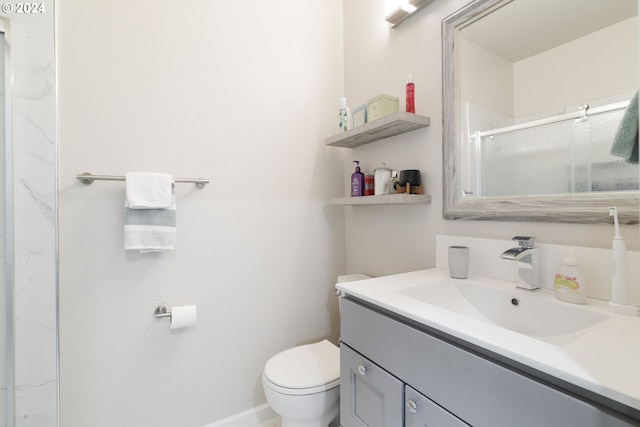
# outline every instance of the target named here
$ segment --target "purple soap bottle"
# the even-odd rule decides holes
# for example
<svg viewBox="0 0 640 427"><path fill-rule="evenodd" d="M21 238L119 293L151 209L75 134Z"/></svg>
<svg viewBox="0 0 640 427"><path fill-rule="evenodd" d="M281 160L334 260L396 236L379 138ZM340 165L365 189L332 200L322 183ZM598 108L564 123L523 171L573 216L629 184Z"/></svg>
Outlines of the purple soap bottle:
<svg viewBox="0 0 640 427"><path fill-rule="evenodd" d="M351 196L354 197L360 196L364 196L364 189L365 185L364 180L365 180L364 173L362 173L359 165L359 161L353 161L356 163L356 167L355 171L351 176Z"/></svg>

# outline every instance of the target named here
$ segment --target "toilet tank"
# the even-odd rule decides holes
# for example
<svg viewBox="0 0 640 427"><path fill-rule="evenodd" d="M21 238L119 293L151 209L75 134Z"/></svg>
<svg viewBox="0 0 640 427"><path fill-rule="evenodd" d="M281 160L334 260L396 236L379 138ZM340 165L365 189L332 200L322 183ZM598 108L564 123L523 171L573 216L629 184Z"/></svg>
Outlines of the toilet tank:
<svg viewBox="0 0 640 427"><path fill-rule="evenodd" d="M348 275L341 275L337 277L337 283L341 283L361 280L370 279L371 277L361 274L350 274ZM341 300L343 296L342 292L340 290L336 289L336 293L338 296L339 307L339 311L341 311Z"/></svg>
<svg viewBox="0 0 640 427"><path fill-rule="evenodd" d="M361 274L351 274L347 275L341 275L337 277L337 283L341 283L355 281L367 279L371 278L371 277Z"/></svg>

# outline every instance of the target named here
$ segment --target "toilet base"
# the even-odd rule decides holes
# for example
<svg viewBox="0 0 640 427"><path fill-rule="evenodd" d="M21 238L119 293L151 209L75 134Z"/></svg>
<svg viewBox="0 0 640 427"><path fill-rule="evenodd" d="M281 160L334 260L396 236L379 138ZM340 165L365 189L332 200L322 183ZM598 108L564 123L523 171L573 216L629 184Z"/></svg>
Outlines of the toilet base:
<svg viewBox="0 0 640 427"><path fill-rule="evenodd" d="M263 375L263 381L265 396L272 409L281 417L282 423L282 427L327 427L338 417L340 404L339 399L339 386L317 393L306 395L289 395L280 393L275 391L269 387L269 382ZM339 422L335 425L339 426Z"/></svg>

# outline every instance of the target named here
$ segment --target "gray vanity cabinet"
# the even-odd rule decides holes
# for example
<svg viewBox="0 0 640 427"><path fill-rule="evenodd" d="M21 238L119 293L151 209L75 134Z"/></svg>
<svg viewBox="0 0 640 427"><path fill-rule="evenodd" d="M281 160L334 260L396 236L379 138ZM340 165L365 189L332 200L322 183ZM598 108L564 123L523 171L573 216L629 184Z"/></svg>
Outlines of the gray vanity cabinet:
<svg viewBox="0 0 640 427"><path fill-rule="evenodd" d="M341 345L340 354L341 378L340 389L341 399L340 403L341 427L403 427L403 383L393 376L366 358L362 356L345 345Z"/></svg>
<svg viewBox="0 0 640 427"><path fill-rule="evenodd" d="M408 386L405 386L405 427L468 427L470 426L453 415L436 404L425 396Z"/></svg>
<svg viewBox="0 0 640 427"><path fill-rule="evenodd" d="M615 410L600 396L591 394L586 399L576 395L577 387L569 391L533 376L536 372L517 370L487 354L480 354L477 348L470 349L461 342L453 342L437 333L352 298L344 297L341 307L341 427L463 427L565 427L569 426L592 427L630 427L640 425L635 415L628 416Z"/></svg>

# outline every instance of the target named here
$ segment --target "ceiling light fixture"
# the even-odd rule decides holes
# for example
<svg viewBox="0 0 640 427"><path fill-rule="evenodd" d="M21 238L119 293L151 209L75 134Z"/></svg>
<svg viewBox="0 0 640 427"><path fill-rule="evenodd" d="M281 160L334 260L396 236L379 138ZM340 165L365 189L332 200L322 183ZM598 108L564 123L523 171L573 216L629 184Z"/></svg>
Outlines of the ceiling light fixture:
<svg viewBox="0 0 640 427"><path fill-rule="evenodd" d="M409 4L410 4L418 9L426 6L434 1L435 0L409 0Z"/></svg>
<svg viewBox="0 0 640 427"><path fill-rule="evenodd" d="M411 7L407 4L403 4L398 7L385 17L385 20L391 24L394 28L402 22L407 18L408 18L411 13L415 11L415 7Z"/></svg>
<svg viewBox="0 0 640 427"><path fill-rule="evenodd" d="M386 16L385 20L390 23L392 28L395 28L401 24L405 20L410 17L413 13L428 5L435 0L405 0L404 3L399 6Z"/></svg>

